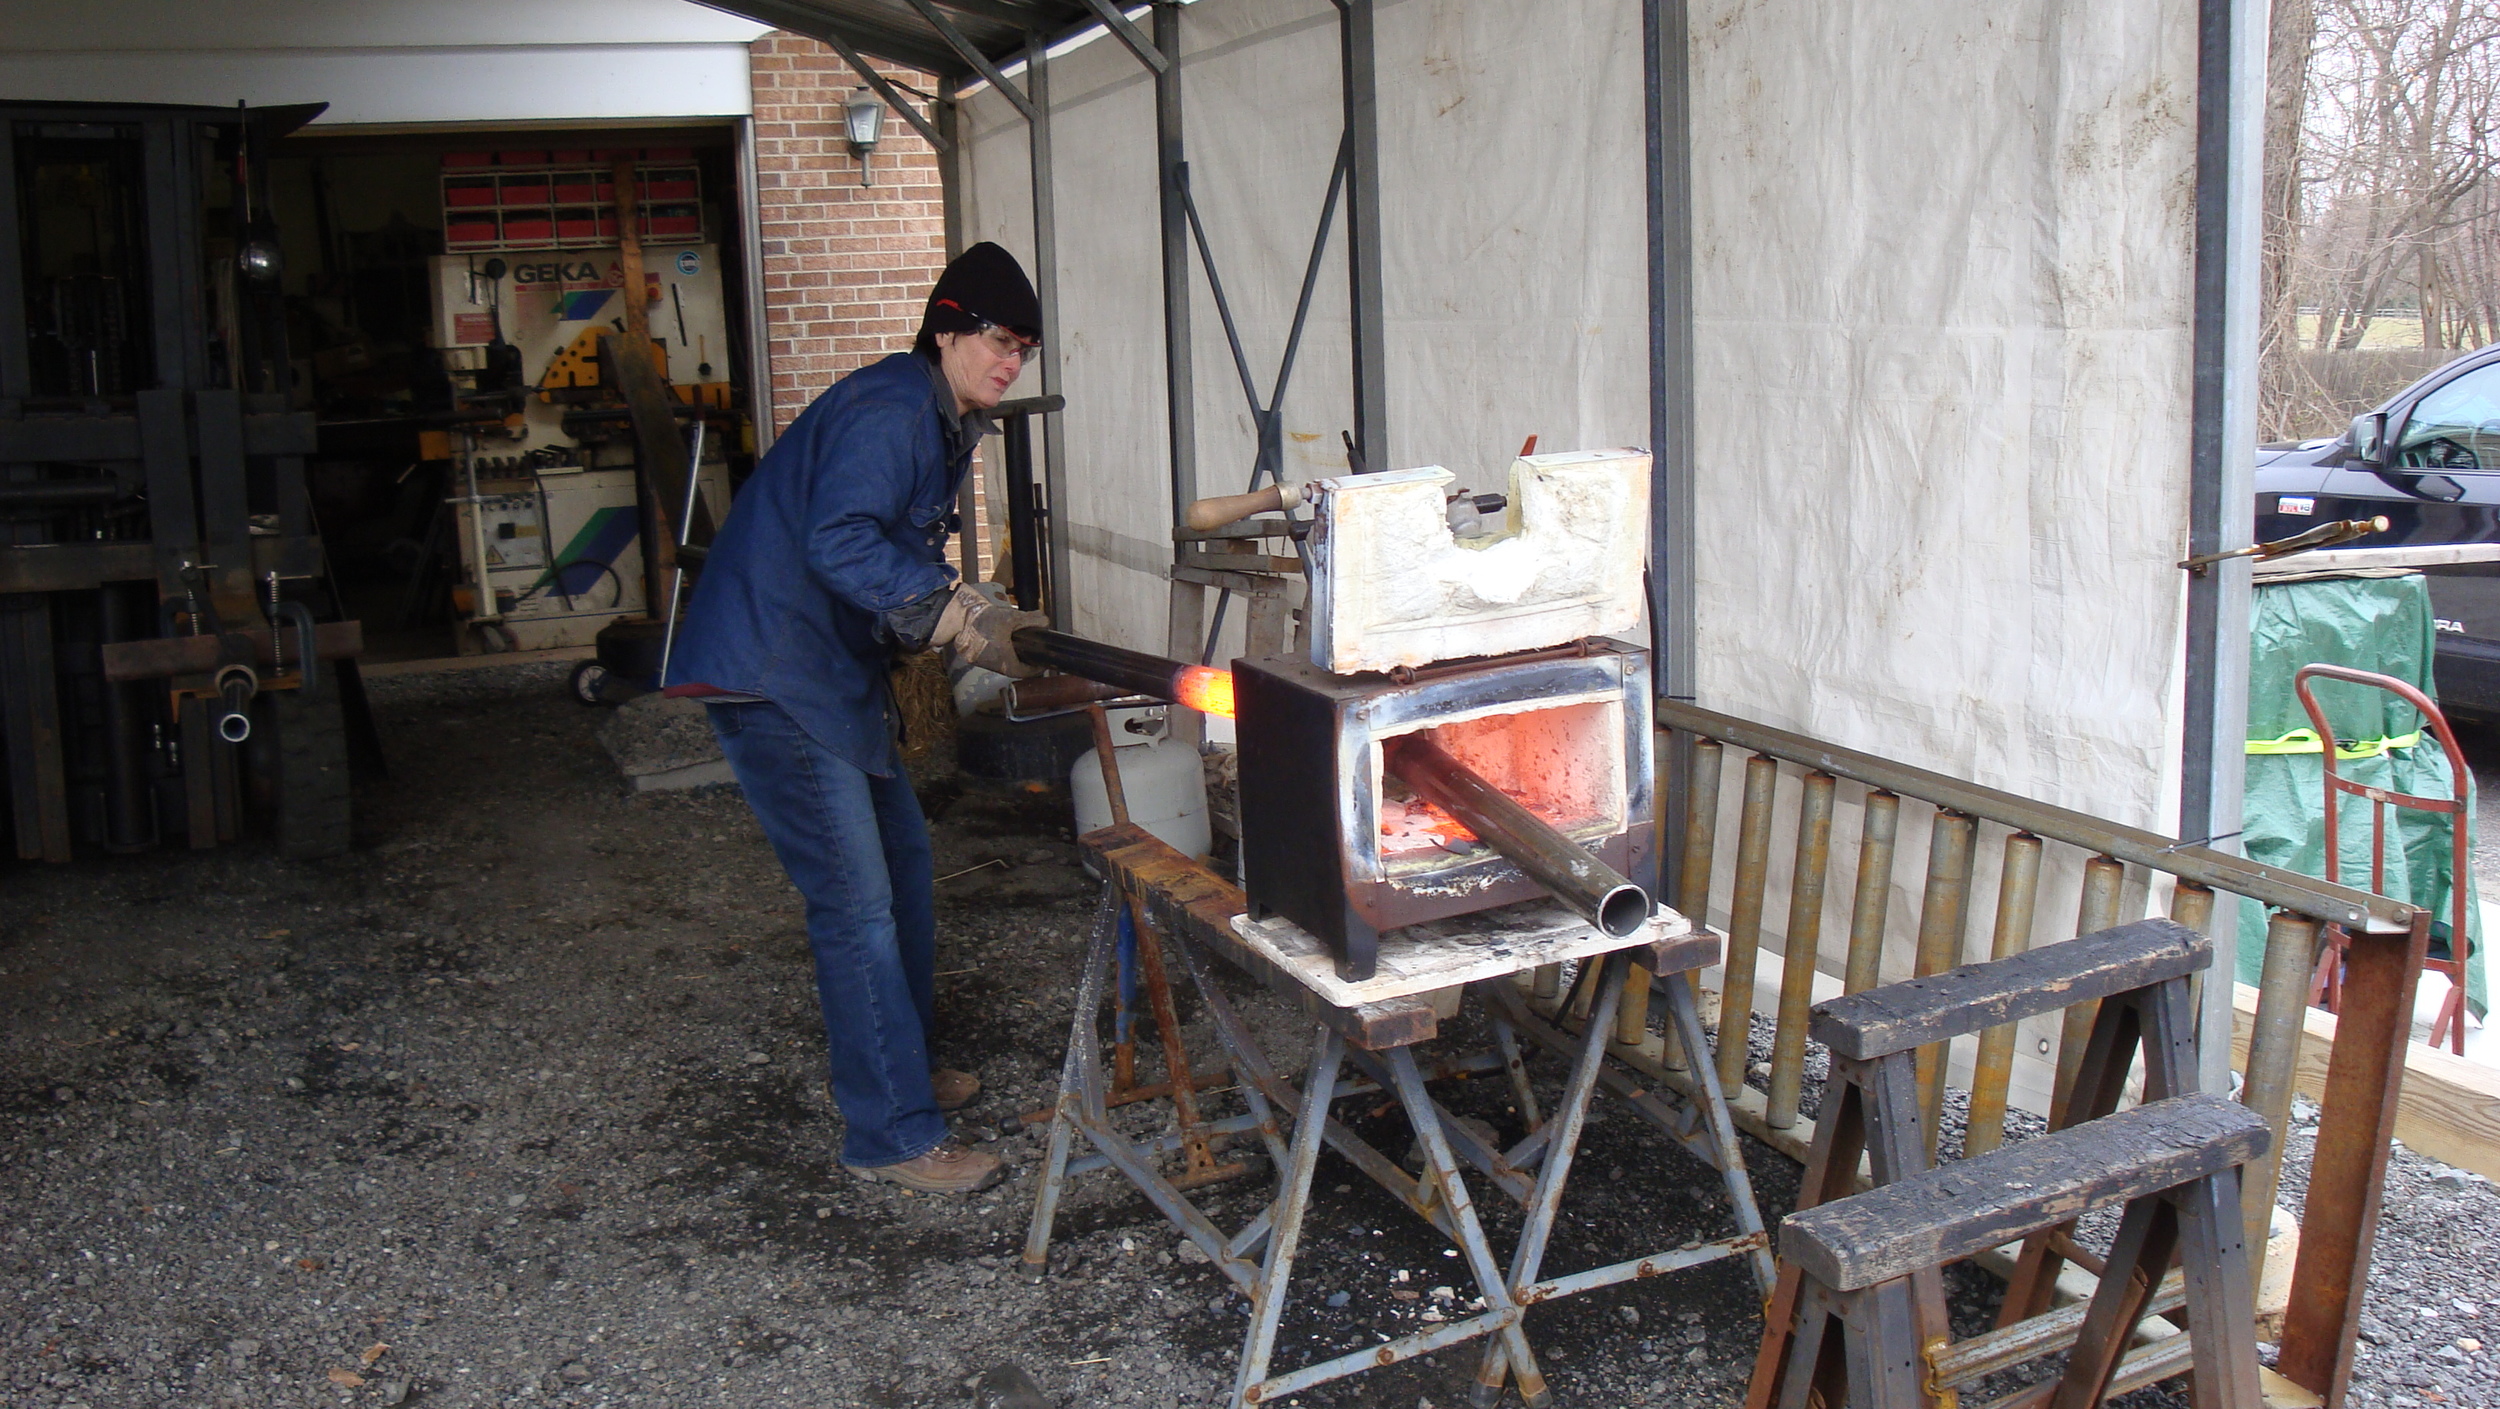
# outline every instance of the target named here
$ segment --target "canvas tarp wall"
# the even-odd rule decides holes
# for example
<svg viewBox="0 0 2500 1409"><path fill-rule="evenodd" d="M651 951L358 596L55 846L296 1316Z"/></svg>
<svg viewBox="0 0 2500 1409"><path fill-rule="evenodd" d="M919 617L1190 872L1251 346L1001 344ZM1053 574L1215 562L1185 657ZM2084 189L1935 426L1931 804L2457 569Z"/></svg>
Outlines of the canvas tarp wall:
<svg viewBox="0 0 2500 1409"><path fill-rule="evenodd" d="M2134 825L2167 830L2175 807L2183 635L2178 557L2187 532L2195 45L2190 5L1696 3L1690 5L1697 366L1698 703ZM1530 432L1549 450L1645 443L1648 437L1641 23L1636 0L1380 0L1377 9L1389 464L1441 463L1483 488ZM1152 81L1122 46L1099 40L1051 62L1062 326L1050 331L1064 391L1074 630L1159 649L1169 551ZM1273 373L1340 128L1337 10L1325 0L1202 0L1180 12L1190 180L1261 383ZM1338 433L1351 422L1341 232L1285 410L1288 479L1343 472ZM1025 124L996 93L981 91L963 115L966 234L1031 251ZM1236 492L1247 482L1255 441L1203 277L1194 327L1200 493ZM1891 974L1906 973L1928 813L1903 813ZM2041 914L2071 914L2077 879L2070 863L2048 876ZM1983 952L1994 865L1984 864L1970 929ZM1834 885L1825 935L1846 935L1847 886ZM1855 837L1847 786L1837 837Z"/></svg>

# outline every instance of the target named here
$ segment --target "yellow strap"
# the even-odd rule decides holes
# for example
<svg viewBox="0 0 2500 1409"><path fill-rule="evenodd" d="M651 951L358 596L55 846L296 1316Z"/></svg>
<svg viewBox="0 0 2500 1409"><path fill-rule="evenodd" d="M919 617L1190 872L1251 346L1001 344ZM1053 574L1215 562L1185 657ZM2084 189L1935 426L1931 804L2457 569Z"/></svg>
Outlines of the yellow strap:
<svg viewBox="0 0 2500 1409"><path fill-rule="evenodd" d="M2247 755L2283 755L2318 754L2322 752L2321 740L2313 729L2301 728L2271 740L2249 740L2244 744ZM2337 761L2352 761L2380 757L2392 750L2412 748L2420 742L2421 732L2417 730L2404 735L2349 743L2338 742L2336 753Z"/></svg>

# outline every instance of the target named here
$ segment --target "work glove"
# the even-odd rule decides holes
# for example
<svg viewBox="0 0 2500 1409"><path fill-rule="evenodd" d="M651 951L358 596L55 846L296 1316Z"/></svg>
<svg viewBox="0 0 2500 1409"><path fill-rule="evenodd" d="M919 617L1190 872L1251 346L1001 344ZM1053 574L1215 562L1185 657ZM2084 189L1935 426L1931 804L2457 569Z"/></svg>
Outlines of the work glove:
<svg viewBox="0 0 2500 1409"><path fill-rule="evenodd" d="M1039 672L1023 662L1016 656L1011 636L1019 628L1048 624L1043 613L1017 610L994 601L970 584L957 583L939 618L930 645L952 651L960 661L1013 678L1027 678Z"/></svg>

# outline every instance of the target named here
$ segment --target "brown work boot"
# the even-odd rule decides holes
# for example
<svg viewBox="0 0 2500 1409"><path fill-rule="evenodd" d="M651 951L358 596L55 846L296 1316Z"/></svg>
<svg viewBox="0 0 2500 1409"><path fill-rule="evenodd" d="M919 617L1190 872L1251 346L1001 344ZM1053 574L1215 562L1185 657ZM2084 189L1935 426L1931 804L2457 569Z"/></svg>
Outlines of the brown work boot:
<svg viewBox="0 0 2500 1409"><path fill-rule="evenodd" d="M981 1091L981 1083L976 1075L962 1071L941 1068L932 1071L930 1075L937 1106L942 1111L954 1111L971 1103Z"/></svg>
<svg viewBox="0 0 2500 1409"><path fill-rule="evenodd" d="M911 1160L876 1167L844 1166L852 1175L865 1180L891 1182L916 1191L937 1194L970 1194L990 1187L1003 1177L1003 1163L995 1156L962 1148L951 1136L935 1148Z"/></svg>

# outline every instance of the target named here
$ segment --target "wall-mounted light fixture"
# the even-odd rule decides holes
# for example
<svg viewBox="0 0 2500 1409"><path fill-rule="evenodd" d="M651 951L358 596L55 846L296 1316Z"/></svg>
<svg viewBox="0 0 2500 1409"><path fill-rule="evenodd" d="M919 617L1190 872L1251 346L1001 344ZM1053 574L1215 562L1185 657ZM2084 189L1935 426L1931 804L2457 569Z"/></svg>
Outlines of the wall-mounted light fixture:
<svg viewBox="0 0 2500 1409"><path fill-rule="evenodd" d="M851 152L860 164L860 177L862 186L871 185L869 160L879 140L884 120L885 106L881 98L870 88L862 87L853 91L845 106L846 135Z"/></svg>

